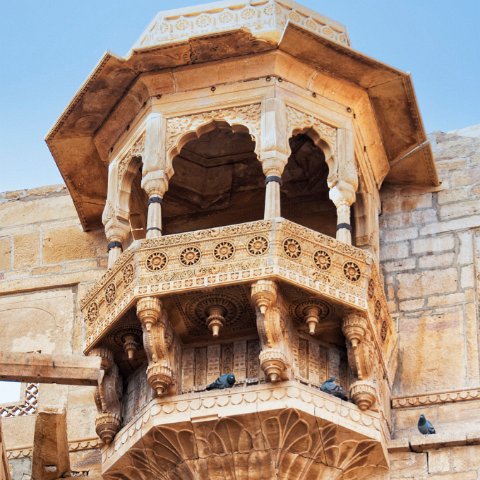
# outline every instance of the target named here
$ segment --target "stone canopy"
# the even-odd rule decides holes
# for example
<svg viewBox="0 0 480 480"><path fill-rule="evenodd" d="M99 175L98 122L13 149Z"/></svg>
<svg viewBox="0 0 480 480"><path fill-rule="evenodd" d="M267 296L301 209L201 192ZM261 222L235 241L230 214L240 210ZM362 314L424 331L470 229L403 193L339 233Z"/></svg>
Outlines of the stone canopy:
<svg viewBox="0 0 480 480"><path fill-rule="evenodd" d="M110 161L109 154L122 133L129 129L131 123L151 98L177 93L187 88L185 75L181 78L185 67L239 58L248 64L243 70L220 72L218 67L212 77L191 79L188 87L203 88L228 81L241 81L266 76L279 77L308 89L308 78L288 70L288 57L325 76L341 80L367 92L380 134L383 148L390 165L386 178L376 179L379 185L384 181L392 184L437 185L438 181L430 147L423 127L410 76L353 50L343 26L289 1L272 1L252 5L249 1L239 5L233 2L222 2L166 12L155 19L125 59L107 52L47 136L46 141L70 191L84 228L89 229L100 226L107 190L107 167ZM160 73L170 73L168 77L154 78Z"/></svg>

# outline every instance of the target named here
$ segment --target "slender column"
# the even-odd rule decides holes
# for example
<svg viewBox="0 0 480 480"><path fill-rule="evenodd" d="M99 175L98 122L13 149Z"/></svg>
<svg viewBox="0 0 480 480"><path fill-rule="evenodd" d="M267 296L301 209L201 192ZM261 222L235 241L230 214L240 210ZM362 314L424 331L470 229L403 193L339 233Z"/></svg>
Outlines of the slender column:
<svg viewBox="0 0 480 480"><path fill-rule="evenodd" d="M148 195L147 231L146 238L155 238L162 235L162 203L164 195L168 189L168 183L172 173L171 168L167 167L166 159L165 142L166 122L163 116L159 113L152 113L147 117L146 126L145 147L143 156L142 187Z"/></svg>
<svg viewBox="0 0 480 480"><path fill-rule="evenodd" d="M111 268L123 251L123 245L130 232L130 227L127 214L121 210L119 203L120 188L118 182L118 163L114 160L109 167L109 172L107 196L107 201L102 216L102 221L105 227L105 233L108 243L107 249L108 251L108 268Z"/></svg>
<svg viewBox="0 0 480 480"><path fill-rule="evenodd" d="M280 188L282 183L280 174L274 175L270 174L266 176L265 183L266 187L265 200L265 205L264 218L267 219L273 218L282 216L281 215Z"/></svg>
<svg viewBox="0 0 480 480"><path fill-rule="evenodd" d="M355 191L352 185L343 181L339 181L334 187L330 189L329 196L337 208L337 220L336 239L345 243L352 244L352 237L351 233L352 229L350 218L350 209L355 200Z"/></svg>
<svg viewBox="0 0 480 480"><path fill-rule="evenodd" d="M109 220L105 226L105 232L108 242L107 250L108 252L108 268L111 268L115 262L120 256L123 251L123 245L127 237L130 230L129 224L117 217L114 217Z"/></svg>
<svg viewBox="0 0 480 480"><path fill-rule="evenodd" d="M262 123L260 160L266 178L265 181L266 186L264 218L269 219L281 216L280 194L281 177L289 155L289 149L287 135L287 116L285 104L282 99L276 98L265 99L262 105Z"/></svg>

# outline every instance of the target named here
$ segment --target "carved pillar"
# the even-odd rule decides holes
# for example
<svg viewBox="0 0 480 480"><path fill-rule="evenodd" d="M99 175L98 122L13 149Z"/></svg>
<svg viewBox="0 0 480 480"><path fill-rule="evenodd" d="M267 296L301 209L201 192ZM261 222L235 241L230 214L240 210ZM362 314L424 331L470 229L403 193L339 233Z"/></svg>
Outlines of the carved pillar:
<svg viewBox="0 0 480 480"><path fill-rule="evenodd" d="M260 159L263 171L266 177L265 182L266 186L264 218L268 219L281 216L280 194L281 178L285 166L287 163L289 154L289 150L287 134L287 114L285 105L282 99L276 98L270 98L263 101L262 105L261 140L261 146Z"/></svg>
<svg viewBox="0 0 480 480"><path fill-rule="evenodd" d="M145 349L149 363L147 370L147 379L149 383L158 396L165 394L174 380L174 375L170 364L169 353L171 346L172 338L167 338L166 331L167 323L166 313L162 306L162 302L158 298L152 297L144 297L137 301L137 315L142 325L143 333L143 340Z"/></svg>
<svg viewBox="0 0 480 480"><path fill-rule="evenodd" d="M96 420L96 433L106 445L110 443L120 428L121 420L121 410L122 382L116 365L114 361L112 352L108 349L104 348L96 348L90 351L89 355L101 357L101 380L95 391L95 402L97 406L98 414Z"/></svg>
<svg viewBox="0 0 480 480"><path fill-rule="evenodd" d="M352 243L352 237L351 233L352 229L350 218L350 208L355 200L355 191L352 185L343 181L339 181L335 186L330 189L329 196L337 208L337 225L336 236L337 240L350 244Z"/></svg>
<svg viewBox="0 0 480 480"><path fill-rule="evenodd" d="M277 304L278 297L277 286L273 281L267 280L259 280L252 285L251 295L256 309L257 323L257 327L262 348L259 356L261 367L270 381L275 382L282 379L285 380L289 378L287 354L285 342L285 328L281 314Z"/></svg>
<svg viewBox="0 0 480 480"><path fill-rule="evenodd" d="M368 326L368 321L364 314L354 311L348 311L343 319L342 330L346 338L347 349L349 364L357 380L350 387L350 395L353 401L363 410L371 408L375 402L376 398L376 390L371 378L373 372L374 360L374 348L370 332Z"/></svg>
<svg viewBox="0 0 480 480"><path fill-rule="evenodd" d="M111 268L122 252L124 243L130 232L130 226L128 220L128 213L122 212L119 207L120 201L120 188L118 184L119 179L118 170L118 163L115 161L109 165L109 172L107 196L107 201L102 216L102 221L105 227L105 234L108 241L108 268Z"/></svg>
<svg viewBox="0 0 480 480"><path fill-rule="evenodd" d="M147 117L146 126L145 145L143 159L142 179L141 186L146 192L149 198L148 203L147 226L146 238L154 238L162 235L162 211L161 207L164 195L168 188L169 179L173 173L166 163L165 139L166 129L166 123L164 117L159 113L152 113Z"/></svg>

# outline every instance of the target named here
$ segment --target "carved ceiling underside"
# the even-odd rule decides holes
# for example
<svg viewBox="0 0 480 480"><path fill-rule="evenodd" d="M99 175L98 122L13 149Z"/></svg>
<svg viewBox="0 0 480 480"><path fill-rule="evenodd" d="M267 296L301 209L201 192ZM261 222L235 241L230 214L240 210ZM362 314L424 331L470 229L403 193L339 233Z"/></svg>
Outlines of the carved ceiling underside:
<svg viewBox="0 0 480 480"><path fill-rule="evenodd" d="M306 480L317 478L333 480L355 480L379 478L387 471L384 453L378 441L339 425L292 408L286 408L252 414L226 417L211 421L177 423L173 426L153 427L113 465L104 472L105 480L145 480L153 478L165 480L194 480L200 478L231 480L243 479L256 480L273 479Z"/></svg>

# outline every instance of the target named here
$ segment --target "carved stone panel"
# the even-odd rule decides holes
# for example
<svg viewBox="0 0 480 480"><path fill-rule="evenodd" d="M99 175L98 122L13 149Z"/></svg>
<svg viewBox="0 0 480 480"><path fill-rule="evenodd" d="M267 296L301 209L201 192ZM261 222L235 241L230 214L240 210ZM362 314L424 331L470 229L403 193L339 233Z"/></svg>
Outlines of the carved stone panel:
<svg viewBox="0 0 480 480"><path fill-rule="evenodd" d="M256 382L260 381L259 355L260 349L258 340L241 340L237 341L198 347L184 347L182 354L182 379L181 392L189 392L199 390L203 390L205 386L212 382L222 374L232 372L236 376L236 384Z"/></svg>

